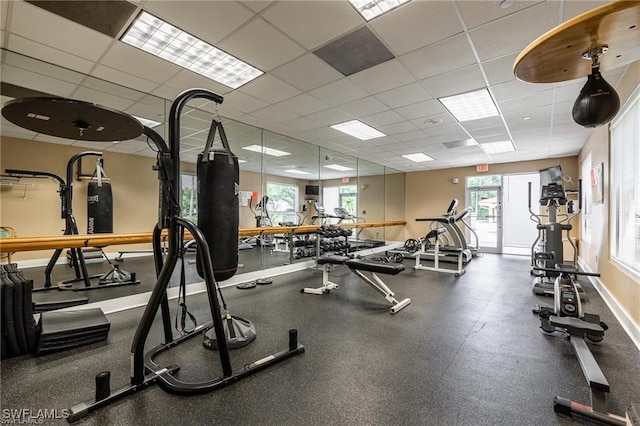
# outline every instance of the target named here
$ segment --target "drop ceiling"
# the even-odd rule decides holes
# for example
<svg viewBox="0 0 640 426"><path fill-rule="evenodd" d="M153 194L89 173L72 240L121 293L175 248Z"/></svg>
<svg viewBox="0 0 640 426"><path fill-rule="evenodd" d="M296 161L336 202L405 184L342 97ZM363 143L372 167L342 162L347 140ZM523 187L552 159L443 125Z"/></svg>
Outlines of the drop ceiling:
<svg viewBox="0 0 640 426"><path fill-rule="evenodd" d="M140 1L125 5L133 11L114 38L25 1L1 2L0 42L3 49L83 73L95 79L70 78L56 67L33 72L28 64L7 66L3 59L2 82L60 96L71 96L143 116L158 98L171 99L184 90L202 86L225 97L218 113L225 118L276 132L292 151L297 139L346 155L350 155L404 172L577 155L592 131L578 126L571 118L571 105L585 81L577 80L554 84L528 84L513 78L512 63L520 51L542 34L570 18L606 3L597 1L515 1L511 8L501 9L499 1L413 0L367 23L346 0L324 1ZM118 41L141 9L147 11L266 72L262 76L234 90ZM314 54L350 33L365 30L374 35L394 58L346 76ZM436 98L486 88L497 103L500 116L458 123ZM355 118L388 135L364 142L328 127ZM184 142L186 159L195 160L198 140L203 140L209 125L206 119L193 119L194 137ZM481 150L482 144L511 138L517 151L490 155ZM136 149L126 144L114 144L104 149L153 156L152 150ZM627 67L622 66L602 74L614 88ZM416 164L401 155L423 152L435 160ZM3 121L2 134L14 136L29 134ZM122 90L107 89L102 80L122 86ZM39 140L60 143L74 142L39 136ZM237 124L239 134L252 128ZM471 138L481 145L463 143Z"/></svg>

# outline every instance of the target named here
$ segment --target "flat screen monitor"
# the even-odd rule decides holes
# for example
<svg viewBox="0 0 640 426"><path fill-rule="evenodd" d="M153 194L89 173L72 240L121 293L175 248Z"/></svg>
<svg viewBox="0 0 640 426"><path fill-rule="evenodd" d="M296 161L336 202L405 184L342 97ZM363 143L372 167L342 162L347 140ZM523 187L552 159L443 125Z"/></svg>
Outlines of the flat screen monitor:
<svg viewBox="0 0 640 426"><path fill-rule="evenodd" d="M317 185L306 185L305 188L305 195L312 196L319 196L320 192L320 187Z"/></svg>
<svg viewBox="0 0 640 426"><path fill-rule="evenodd" d="M545 186L554 183L559 185L563 185L563 176L561 166L558 165L543 169L539 171L540 179L540 186Z"/></svg>

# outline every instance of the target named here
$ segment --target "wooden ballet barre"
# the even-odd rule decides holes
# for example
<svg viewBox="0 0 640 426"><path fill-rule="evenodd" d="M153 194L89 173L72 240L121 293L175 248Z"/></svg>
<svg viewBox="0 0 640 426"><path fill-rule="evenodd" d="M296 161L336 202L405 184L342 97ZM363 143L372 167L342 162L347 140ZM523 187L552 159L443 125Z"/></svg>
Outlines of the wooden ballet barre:
<svg viewBox="0 0 640 426"><path fill-rule="evenodd" d="M0 252L16 252L57 249L89 247L103 247L113 245L121 245L147 243L152 241L152 232L145 232L141 233L117 234L97 234L24 237L5 239L0 240ZM239 236L243 237L259 235L309 233L317 232L321 225L304 225L300 226L287 226L243 228L239 229ZM399 226L405 226L406 221L382 221L378 222L340 224L339 226L345 228L365 228ZM185 232L185 241L192 238L189 232ZM161 236L163 241L166 237L166 231Z"/></svg>

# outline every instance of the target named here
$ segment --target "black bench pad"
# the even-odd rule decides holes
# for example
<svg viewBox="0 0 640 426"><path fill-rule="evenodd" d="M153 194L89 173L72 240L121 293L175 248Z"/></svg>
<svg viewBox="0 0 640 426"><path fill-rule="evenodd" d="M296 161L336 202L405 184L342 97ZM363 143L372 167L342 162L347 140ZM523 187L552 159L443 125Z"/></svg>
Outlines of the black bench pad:
<svg viewBox="0 0 640 426"><path fill-rule="evenodd" d="M379 263L377 262L359 259L351 259L346 261L346 265L351 269L391 275L396 275L403 271L405 268L403 264L391 263Z"/></svg>
<svg viewBox="0 0 640 426"><path fill-rule="evenodd" d="M331 255L333 256L329 256L321 257L317 259L317 263L318 265L329 264L345 264L350 258L346 256Z"/></svg>

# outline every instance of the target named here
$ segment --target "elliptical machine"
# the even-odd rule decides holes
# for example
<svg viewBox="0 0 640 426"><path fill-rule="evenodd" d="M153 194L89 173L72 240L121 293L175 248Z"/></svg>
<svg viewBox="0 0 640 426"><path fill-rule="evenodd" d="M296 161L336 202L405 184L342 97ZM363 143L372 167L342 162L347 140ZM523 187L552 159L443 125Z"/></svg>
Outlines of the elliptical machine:
<svg viewBox="0 0 640 426"><path fill-rule="evenodd" d="M534 277L532 291L538 295L554 296L554 281L560 274L560 270L555 267L560 264L561 269L577 271L577 249L569 234L572 229L571 220L578 215L581 209L581 180L579 180L578 198L579 202L578 210L574 210L574 202L567 200L566 193L562 183L562 172L560 166L555 166L540 170L541 194L539 201L540 206L547 206L548 215L537 214L533 212L531 204L531 181L528 185L528 204L531 220L535 222L538 231L538 235L531 248L531 262L532 268L531 273ZM563 231L566 231L567 240L573 248L573 262L569 264L564 264ZM562 206L566 206L567 214L562 214L563 218L559 220L558 211ZM541 220L547 216L546 224ZM578 283L578 290L582 290Z"/></svg>

